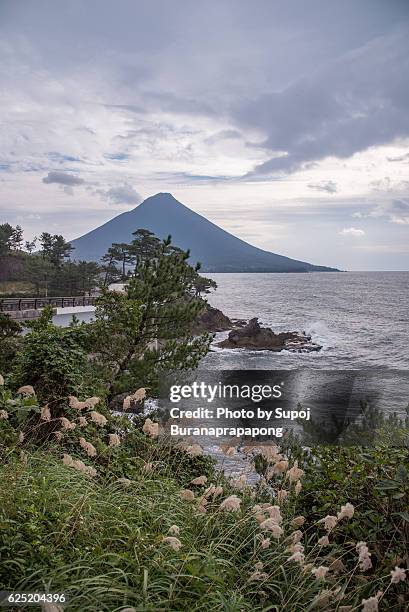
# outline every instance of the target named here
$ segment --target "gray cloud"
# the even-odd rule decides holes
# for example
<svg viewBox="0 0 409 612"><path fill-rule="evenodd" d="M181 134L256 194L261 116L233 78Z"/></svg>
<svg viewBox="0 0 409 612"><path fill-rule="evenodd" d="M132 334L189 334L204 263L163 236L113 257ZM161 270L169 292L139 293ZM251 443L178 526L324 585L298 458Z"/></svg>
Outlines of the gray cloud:
<svg viewBox="0 0 409 612"><path fill-rule="evenodd" d="M138 192L129 184L125 184L105 190L98 189L95 193L99 195L104 199L114 204L139 204L142 200L142 198Z"/></svg>
<svg viewBox="0 0 409 612"><path fill-rule="evenodd" d="M49 171L47 176L42 179L42 182L46 184L57 184L66 194L70 195L74 195L73 187L85 184L85 181L81 178L75 175L62 171Z"/></svg>
<svg viewBox="0 0 409 612"><path fill-rule="evenodd" d="M323 191L328 193L333 194L337 192L337 186L336 182L330 180L330 181L319 183L313 183L307 184L308 188L313 189L319 191Z"/></svg>
<svg viewBox="0 0 409 612"><path fill-rule="evenodd" d="M391 223L399 225L409 225L409 202L402 199L394 199L376 205L365 212L359 211L354 212L352 216L359 219L370 218L385 218Z"/></svg>
<svg viewBox="0 0 409 612"><path fill-rule="evenodd" d="M306 76L280 92L266 93L235 106L234 113L237 121L257 128L267 136L261 146L275 154L269 160L257 166L252 174L266 174L280 172L293 172L306 165L329 156L347 158L372 146L388 143L399 137L409 137L409 117L407 111L409 103L409 82L401 76L409 72L409 26L403 26L357 49L346 53L341 58L310 75Z"/></svg>
<svg viewBox="0 0 409 612"><path fill-rule="evenodd" d="M59 171L49 171L47 176L42 179L42 182L46 184L53 184L53 183L65 186L71 187L85 184L85 181L79 177L75 175L69 174L65 172Z"/></svg>

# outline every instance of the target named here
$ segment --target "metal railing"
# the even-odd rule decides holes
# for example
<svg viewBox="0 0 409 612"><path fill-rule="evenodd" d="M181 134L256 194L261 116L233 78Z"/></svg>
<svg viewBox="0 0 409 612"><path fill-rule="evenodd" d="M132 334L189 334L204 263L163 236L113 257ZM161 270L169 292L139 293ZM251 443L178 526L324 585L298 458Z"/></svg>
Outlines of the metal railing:
<svg viewBox="0 0 409 612"><path fill-rule="evenodd" d="M76 296L74 297L68 297L32 298L4 298L0 299L0 312L9 312L29 310L39 310L49 305L56 308L63 308L81 306L95 306L96 297L92 296Z"/></svg>

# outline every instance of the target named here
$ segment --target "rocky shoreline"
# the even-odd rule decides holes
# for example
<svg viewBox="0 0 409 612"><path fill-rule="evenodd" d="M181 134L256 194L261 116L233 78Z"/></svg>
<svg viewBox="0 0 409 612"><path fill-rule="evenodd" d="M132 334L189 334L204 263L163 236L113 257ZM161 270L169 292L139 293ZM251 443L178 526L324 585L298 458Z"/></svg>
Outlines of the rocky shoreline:
<svg viewBox="0 0 409 612"><path fill-rule="evenodd" d="M311 337L304 332L294 331L275 333L271 328L259 326L258 317L253 318L247 322L244 320L233 320L228 317L221 311L208 305L206 309L200 315L196 329L197 333L229 331L228 337L217 343L218 348L233 349L245 348L251 350L255 350L279 352L283 350L295 352L313 352L320 351L322 346L313 342Z"/></svg>

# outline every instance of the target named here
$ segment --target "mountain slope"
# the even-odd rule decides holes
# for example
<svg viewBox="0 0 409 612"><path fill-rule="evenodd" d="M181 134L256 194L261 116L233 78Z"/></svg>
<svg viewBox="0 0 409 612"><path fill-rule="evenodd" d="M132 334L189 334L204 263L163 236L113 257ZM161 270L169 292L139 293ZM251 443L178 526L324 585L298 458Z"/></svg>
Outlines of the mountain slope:
<svg viewBox="0 0 409 612"><path fill-rule="evenodd" d="M194 212L179 202L170 193L160 193L148 198L133 210L121 214L81 237L70 242L75 249L72 254L72 258L99 261L113 242L131 242L132 232L140 228L148 229L162 239L171 234L173 244L184 249L190 248L192 264L199 260L202 264L202 271L211 272L296 272L333 271L334 269L295 260L260 249L251 245L223 230L202 216Z"/></svg>

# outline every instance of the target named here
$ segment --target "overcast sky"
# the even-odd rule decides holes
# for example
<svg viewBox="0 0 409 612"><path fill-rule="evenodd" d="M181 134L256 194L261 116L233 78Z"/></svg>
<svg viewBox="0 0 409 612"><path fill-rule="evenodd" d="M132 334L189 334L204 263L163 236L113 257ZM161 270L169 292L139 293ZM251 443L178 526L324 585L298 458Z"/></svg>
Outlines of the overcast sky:
<svg viewBox="0 0 409 612"><path fill-rule="evenodd" d="M0 0L0 204L1 220L24 226L27 239L44 230L75 238L160 191L166 191L225 229L259 247L307 261L351 270L409 270L409 4L408 0L209 0L205 2L139 0Z"/></svg>

